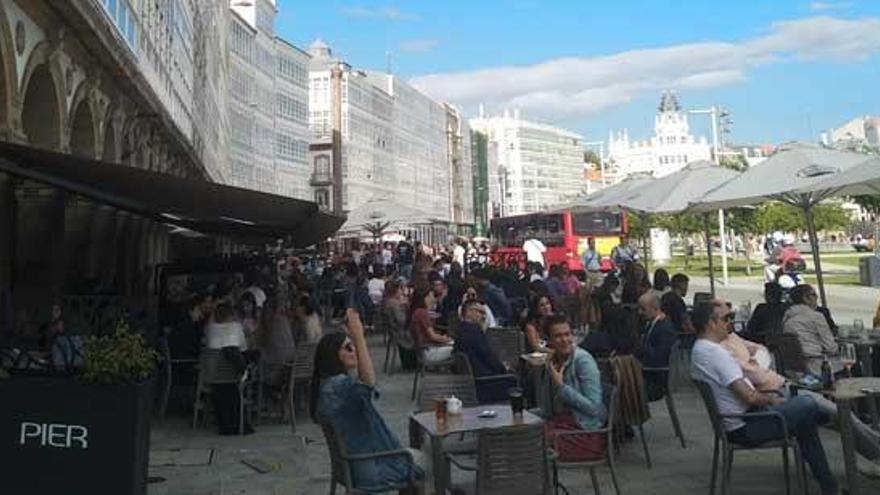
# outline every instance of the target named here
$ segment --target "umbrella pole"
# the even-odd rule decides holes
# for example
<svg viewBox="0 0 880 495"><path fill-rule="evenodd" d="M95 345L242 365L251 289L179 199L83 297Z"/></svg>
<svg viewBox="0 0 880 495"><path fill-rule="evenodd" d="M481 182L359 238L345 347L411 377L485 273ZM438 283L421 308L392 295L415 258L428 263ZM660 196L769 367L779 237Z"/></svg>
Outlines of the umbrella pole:
<svg viewBox="0 0 880 495"><path fill-rule="evenodd" d="M827 308L827 302L824 284L824 278L821 265L818 240L813 212L813 207L806 202L803 207L805 212L812 255L817 279L817 283L821 300L822 306Z"/></svg>
<svg viewBox="0 0 880 495"><path fill-rule="evenodd" d="M715 295L715 287L714 272L712 256L712 249L710 235L709 213L707 212L703 214L704 228L704 234L706 239L706 243L708 262L708 266L710 287L710 291L714 299Z"/></svg>

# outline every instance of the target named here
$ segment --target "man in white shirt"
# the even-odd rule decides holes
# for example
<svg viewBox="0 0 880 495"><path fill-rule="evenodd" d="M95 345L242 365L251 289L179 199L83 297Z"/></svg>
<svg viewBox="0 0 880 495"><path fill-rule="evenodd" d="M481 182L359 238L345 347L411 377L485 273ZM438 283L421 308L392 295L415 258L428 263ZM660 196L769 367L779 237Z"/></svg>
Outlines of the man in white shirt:
<svg viewBox="0 0 880 495"><path fill-rule="evenodd" d="M786 400L776 394L759 392L744 375L737 361L720 343L727 336L733 315L724 303L714 299L711 303L698 305L694 310L692 320L698 338L692 350L690 371L693 379L709 384L721 415L739 415L750 411L763 410L776 411L784 416L789 427L795 435L802 453L821 489L823 495L838 494L837 481L829 469L827 459L818 432L818 425L828 419L819 409L815 401L810 396L800 395ZM729 440L734 443L751 446L782 438L784 433L777 418L771 416L743 417L723 417L724 427Z"/></svg>
<svg viewBox="0 0 880 495"><path fill-rule="evenodd" d="M527 262L532 263L539 263L543 270L545 267L544 253L548 250L547 249L543 242L536 238L531 237L525 241L522 247L526 254ZM530 234L534 234L534 232L530 232Z"/></svg>

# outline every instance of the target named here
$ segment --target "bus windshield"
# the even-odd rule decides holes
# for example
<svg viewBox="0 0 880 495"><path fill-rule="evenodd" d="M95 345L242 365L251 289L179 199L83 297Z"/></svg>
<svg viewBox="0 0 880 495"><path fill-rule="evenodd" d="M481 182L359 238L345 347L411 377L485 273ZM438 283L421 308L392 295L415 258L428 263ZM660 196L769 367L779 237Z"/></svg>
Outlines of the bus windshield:
<svg viewBox="0 0 880 495"><path fill-rule="evenodd" d="M541 240L547 247L560 246L565 246L565 232L562 214L535 214L493 219L491 223L492 236L501 247L521 247L526 239L533 238Z"/></svg>
<svg viewBox="0 0 880 495"><path fill-rule="evenodd" d="M575 235L586 236L586 235L597 236L595 235L621 234L622 230L622 214L609 212L572 212L573 231Z"/></svg>

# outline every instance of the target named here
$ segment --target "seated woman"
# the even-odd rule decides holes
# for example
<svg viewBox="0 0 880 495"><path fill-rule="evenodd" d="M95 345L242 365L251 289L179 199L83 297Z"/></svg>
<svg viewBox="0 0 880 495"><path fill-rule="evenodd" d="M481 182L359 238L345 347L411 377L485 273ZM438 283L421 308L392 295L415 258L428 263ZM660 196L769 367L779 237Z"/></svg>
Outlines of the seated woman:
<svg viewBox="0 0 880 495"><path fill-rule="evenodd" d="M387 332L394 337L397 345L402 369L408 371L416 369L417 361L415 351L415 343L412 334L407 327L407 297L399 282L395 280L390 280L386 283L382 308Z"/></svg>
<svg viewBox="0 0 880 495"><path fill-rule="evenodd" d="M466 290L462 299L462 303L459 307L458 311L460 320L464 318L463 308L465 303L469 301L480 301L478 293L475 287L469 285ZM496 328L498 325L493 313L488 305L484 304L484 308L486 312L485 318L482 323L484 330L490 328Z"/></svg>
<svg viewBox="0 0 880 495"><path fill-rule="evenodd" d="M575 430L594 430L600 428L605 424L607 412L604 403L601 376L596 362L588 352L575 346L573 334L566 318L560 315L553 315L544 320L544 329L549 338L549 345L554 352L547 366L553 389L553 400L550 418L546 424L546 434L551 445L557 433ZM581 461L597 459L603 455L605 446L605 437L599 434L594 435L580 435L560 441L557 447L560 460L567 461Z"/></svg>
<svg viewBox="0 0 880 495"><path fill-rule="evenodd" d="M400 449L401 445L375 407L373 401L379 395L375 387L375 373L358 313L352 309L346 311L346 323L347 333L330 333L322 337L316 349L314 372L311 388L311 411L315 422L331 425L351 456ZM423 471L419 464L422 458L419 451L412 450L414 462L404 455L386 457L353 463L352 472L354 485L359 488L368 489L419 479L423 476ZM357 378L350 374L351 370L357 370Z"/></svg>
<svg viewBox="0 0 880 495"><path fill-rule="evenodd" d="M222 350L223 359L227 360L241 372L245 370L245 359L243 354L248 348L245 334L241 323L235 319L235 311L229 302L223 301L218 303L214 309L212 320L208 323L205 336L207 349ZM217 418L218 428L220 435L233 435L239 433L239 396L237 384L212 385L212 392L211 396L214 402L214 408ZM244 433L252 433L253 430L245 418Z"/></svg>
<svg viewBox="0 0 880 495"><path fill-rule="evenodd" d="M422 348L424 363L428 365L436 364L447 360L451 357L453 349L453 341L450 337L436 333L427 308L431 306L432 296L430 289L418 288L414 292L410 305L409 327L420 348Z"/></svg>
<svg viewBox="0 0 880 495"><path fill-rule="evenodd" d="M262 310L257 305L253 292L244 291L239 298L238 307L238 314L239 320L243 328L248 345L252 349L257 348L257 337L263 333L261 328Z"/></svg>
<svg viewBox="0 0 880 495"><path fill-rule="evenodd" d="M299 297L297 305L294 312L295 320L295 329L294 336L297 343L301 342L308 343L317 343L320 339L323 333L323 329L320 316L317 311L316 306L311 296L306 293Z"/></svg>
<svg viewBox="0 0 880 495"><path fill-rule="evenodd" d="M527 353L536 352L550 352L546 345L546 337L541 330L542 328L541 323L543 319L556 313L552 297L545 295L539 295L532 298L529 305L529 311L527 316L523 325L523 332L526 338L525 349Z"/></svg>
<svg viewBox="0 0 880 495"><path fill-rule="evenodd" d="M843 368L838 358L839 348L831 329L822 313L816 311L817 303L817 295L812 286L805 284L794 287L789 294L793 305L785 313L783 317L783 332L796 335L800 343L806 362L807 369L816 376L821 376L821 366L825 356L831 358L832 371L837 372Z"/></svg>
<svg viewBox="0 0 880 495"><path fill-rule="evenodd" d="M293 361L295 354L295 343L287 309L287 301L285 297L279 296L266 301L265 308L265 322L258 340L261 361L264 366L264 381L272 385L279 385L283 380L283 375L286 370L285 365Z"/></svg>

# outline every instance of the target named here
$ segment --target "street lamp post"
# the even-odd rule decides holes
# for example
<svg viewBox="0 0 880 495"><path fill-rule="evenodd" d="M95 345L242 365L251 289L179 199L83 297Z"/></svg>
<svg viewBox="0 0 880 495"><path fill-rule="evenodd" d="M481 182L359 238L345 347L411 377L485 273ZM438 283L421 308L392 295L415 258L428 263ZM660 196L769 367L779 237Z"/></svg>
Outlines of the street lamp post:
<svg viewBox="0 0 880 495"><path fill-rule="evenodd" d="M726 119L730 114L724 110L714 105L707 109L696 109L687 111L690 114L709 114L711 121L713 155L713 162L720 166L719 115ZM727 286L729 281L728 270L726 240L724 221L724 210L719 208L718 212L719 224L720 246L722 262L722 280L724 285Z"/></svg>

